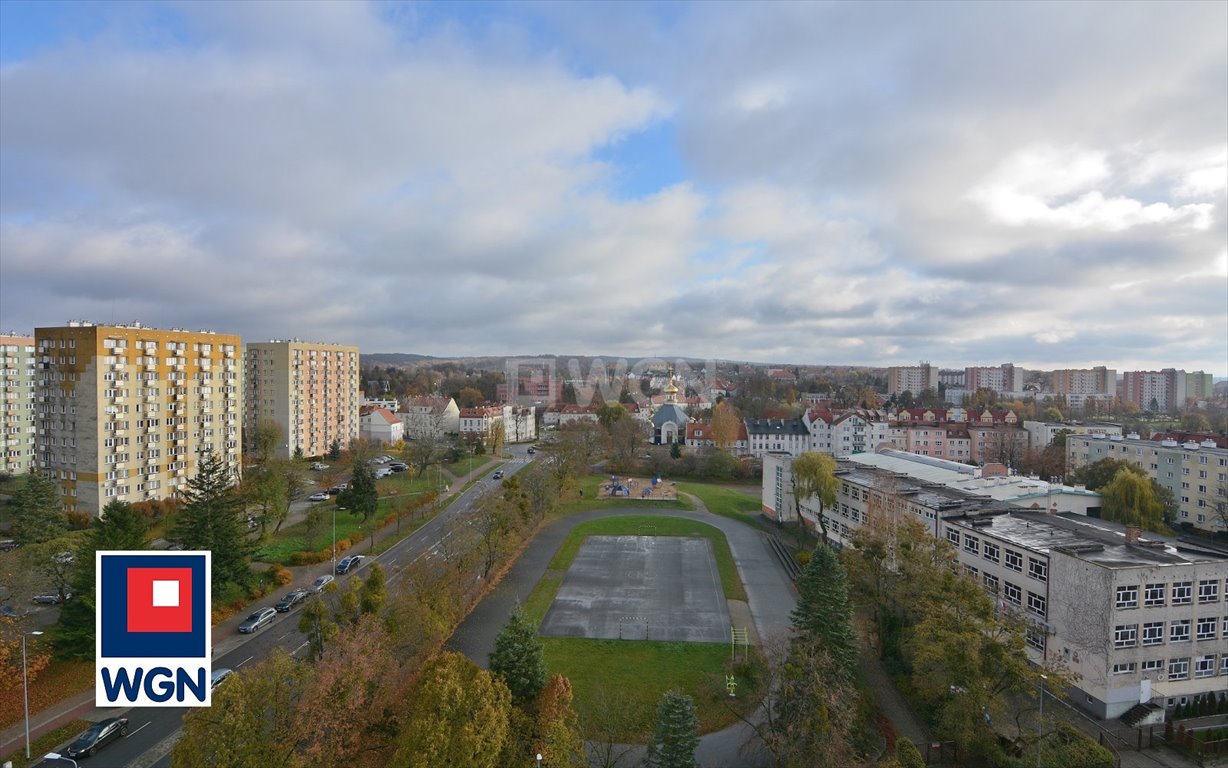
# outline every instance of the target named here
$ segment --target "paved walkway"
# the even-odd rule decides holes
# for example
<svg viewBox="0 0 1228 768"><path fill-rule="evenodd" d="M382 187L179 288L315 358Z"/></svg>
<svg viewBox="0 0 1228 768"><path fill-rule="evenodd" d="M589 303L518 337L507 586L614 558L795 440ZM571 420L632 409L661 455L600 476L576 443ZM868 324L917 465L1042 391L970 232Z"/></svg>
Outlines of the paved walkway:
<svg viewBox="0 0 1228 768"><path fill-rule="evenodd" d="M90 688L30 715L30 735L31 741L74 720L98 721L106 717L118 716L115 708L99 709L94 707L95 691ZM241 611L212 627L214 642L212 652L215 659L252 639L256 636L237 634L237 626L246 616L246 612ZM332 571L332 560L316 565L290 567L293 577L291 584L275 589L279 595L296 587L307 587L318 576ZM25 741L24 724L23 720L0 731L0 758L24 748ZM449 490L441 496L441 505L462 492L471 480L483 477L500 465L500 461L486 463L452 482ZM305 516L309 503L295 503L283 527L298 523ZM382 541L398 534L395 523L376 532L375 541ZM353 553L365 553L369 540L353 548Z"/></svg>

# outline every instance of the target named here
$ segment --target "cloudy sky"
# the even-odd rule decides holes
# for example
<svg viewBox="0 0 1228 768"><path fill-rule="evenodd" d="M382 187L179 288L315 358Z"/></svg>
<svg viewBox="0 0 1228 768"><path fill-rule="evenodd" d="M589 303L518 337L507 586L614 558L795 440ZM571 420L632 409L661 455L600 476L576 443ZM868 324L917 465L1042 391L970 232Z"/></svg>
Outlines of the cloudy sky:
<svg viewBox="0 0 1228 768"><path fill-rule="evenodd" d="M256 340L287 336L359 344L366 353L673 355L808 363L1068 366L1179 367L1228 375L1228 7L1227 3L530 3L20 3L0 2L0 331L61 324L71 318L219 330Z"/></svg>

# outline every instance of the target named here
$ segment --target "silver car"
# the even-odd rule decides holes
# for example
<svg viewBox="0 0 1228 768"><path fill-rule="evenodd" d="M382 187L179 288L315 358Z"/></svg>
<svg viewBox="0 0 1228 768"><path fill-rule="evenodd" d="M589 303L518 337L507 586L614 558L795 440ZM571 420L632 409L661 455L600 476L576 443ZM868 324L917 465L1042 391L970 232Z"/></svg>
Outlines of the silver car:
<svg viewBox="0 0 1228 768"><path fill-rule="evenodd" d="M270 624L276 618L277 612L272 608L261 608L250 615L238 626L238 632L246 634L253 633Z"/></svg>

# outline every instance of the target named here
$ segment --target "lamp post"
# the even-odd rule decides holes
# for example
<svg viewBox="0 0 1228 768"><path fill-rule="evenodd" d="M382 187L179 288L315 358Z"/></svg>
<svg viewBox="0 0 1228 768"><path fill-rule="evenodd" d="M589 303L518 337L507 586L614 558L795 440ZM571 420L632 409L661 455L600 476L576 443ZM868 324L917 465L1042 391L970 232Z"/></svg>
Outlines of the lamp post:
<svg viewBox="0 0 1228 768"><path fill-rule="evenodd" d="M542 760L543 757L541 753L537 753L536 756L537 768L541 768Z"/></svg>
<svg viewBox="0 0 1228 768"><path fill-rule="evenodd" d="M1047 676L1041 673L1038 687L1039 699L1038 730L1037 757L1037 768L1041 767L1041 759L1043 732L1043 707L1044 687Z"/></svg>
<svg viewBox="0 0 1228 768"><path fill-rule="evenodd" d="M79 768L77 761L73 759L54 752L49 752L44 756L43 760L67 760L73 764L75 768Z"/></svg>
<svg viewBox="0 0 1228 768"><path fill-rule="evenodd" d="M26 644L26 635L40 636L44 633L41 631L22 632L22 661L23 683L23 701L26 753L26 759L29 760L31 756L30 733L29 706L28 699L28 678Z"/></svg>
<svg viewBox="0 0 1228 768"><path fill-rule="evenodd" d="M332 559L333 573L336 573L336 516L337 506L335 502L332 511Z"/></svg>

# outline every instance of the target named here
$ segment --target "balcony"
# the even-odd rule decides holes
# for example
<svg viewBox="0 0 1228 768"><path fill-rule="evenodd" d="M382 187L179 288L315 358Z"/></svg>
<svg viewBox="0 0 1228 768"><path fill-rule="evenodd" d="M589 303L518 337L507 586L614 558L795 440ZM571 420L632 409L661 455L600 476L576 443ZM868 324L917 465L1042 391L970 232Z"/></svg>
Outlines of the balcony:
<svg viewBox="0 0 1228 768"><path fill-rule="evenodd" d="M182 372L185 370L185 366L182 364L176 364L173 366L173 370L177 372Z"/></svg>
<svg viewBox="0 0 1228 768"><path fill-rule="evenodd" d="M119 437L126 436L126 429L118 428L114 430L115 436Z"/></svg>
<svg viewBox="0 0 1228 768"><path fill-rule="evenodd" d="M159 396L156 395L147 395L145 398L145 402L149 403L156 402Z"/></svg>
<svg viewBox="0 0 1228 768"><path fill-rule="evenodd" d="M148 363L144 365L144 370L148 372L156 371L157 367L155 363Z"/></svg>
<svg viewBox="0 0 1228 768"><path fill-rule="evenodd" d="M118 371L123 371L126 367L126 363L122 362L118 362L113 364L113 370Z"/></svg>

